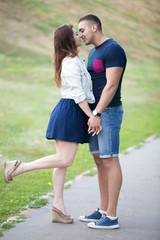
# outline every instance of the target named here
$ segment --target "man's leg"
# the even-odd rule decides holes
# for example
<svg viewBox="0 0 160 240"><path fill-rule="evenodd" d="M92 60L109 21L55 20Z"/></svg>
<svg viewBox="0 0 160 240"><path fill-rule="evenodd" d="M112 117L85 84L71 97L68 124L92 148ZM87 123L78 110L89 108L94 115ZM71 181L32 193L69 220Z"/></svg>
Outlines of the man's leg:
<svg viewBox="0 0 160 240"><path fill-rule="evenodd" d="M107 215L112 216L116 216L116 211L119 194L122 183L122 174L120 165L118 157L119 151L119 140L120 130L123 114L123 109L121 105L117 107L108 108L102 113L101 118L102 130L99 134L98 136L99 156L103 166L103 170L104 175L99 182L101 186L100 189L105 192L105 190L103 190L103 184L107 189L107 193L105 193L106 196L101 195L103 199L101 201L103 205L105 200L106 202L107 200ZM108 183L108 189L106 186ZM104 184L103 182L104 179Z"/></svg>
<svg viewBox="0 0 160 240"><path fill-rule="evenodd" d="M107 211L108 207L108 175L107 170L103 163L103 158L102 160L99 156L99 154L94 154L93 157L97 167L98 181L99 185L100 197L100 210Z"/></svg>
<svg viewBox="0 0 160 240"><path fill-rule="evenodd" d="M116 212L119 195L120 190L122 183L122 175L121 168L120 166L118 157L113 157L115 158L104 158L100 160L103 162L104 173L106 170L107 174L107 184L108 188L107 195L101 194L101 203L103 203L107 198L108 200L107 214L103 214L101 218L101 219L98 220L94 222L88 223L88 227L95 229L110 229L119 228L118 219L116 215ZM100 179L99 184L100 191L103 191L104 186L103 181L103 180L100 176L99 181Z"/></svg>
<svg viewBox="0 0 160 240"><path fill-rule="evenodd" d="M97 166L98 174L98 178L100 194L100 209L104 211L107 211L107 215L110 216L114 217L116 216L116 212L119 195L120 190L122 183L122 174L120 165L119 160L118 158L109 158L103 159L99 157L99 154L94 154L93 156L96 164Z"/></svg>
<svg viewBox="0 0 160 240"><path fill-rule="evenodd" d="M84 216L84 215L79 217L79 220L85 222L95 221L101 218L102 215L99 210L102 209L100 210L106 211L108 205L107 203L107 199L105 199L105 196L107 196L107 185L103 187L102 183L105 182L104 180L106 176L106 172L104 171L103 170L103 163L101 159L99 157L99 151L97 135L93 135L95 136L91 136L90 139L89 149L91 154L92 154L94 159L97 166L98 172L98 177L100 184L99 183L100 189L100 195L102 195L101 199L103 199L103 203L100 204L100 209L98 208L92 213Z"/></svg>
<svg viewBox="0 0 160 240"><path fill-rule="evenodd" d="M119 227L118 223L118 219L116 215L116 212L119 195L120 190L122 183L122 174L120 165L118 157L119 149L119 137L121 122L122 122L123 110L122 106L117 107L108 108L102 113L101 117L102 131L98 135L99 159L95 160L98 170L98 174L99 184L101 199L101 206L102 208L107 206L107 216L103 214L101 219L93 223L88 224L89 227L94 228L104 229L113 228L117 228ZM102 162L100 165L100 161Z"/></svg>
<svg viewBox="0 0 160 240"><path fill-rule="evenodd" d="M107 215L112 217L116 217L116 212L119 195L122 183L122 174L120 165L118 157L117 158L113 158L101 159L103 161L104 171L108 172L107 173L108 187L108 193L104 193L108 196L104 196L102 193L101 197L104 198L100 201L103 203L107 198L108 200ZM103 186L104 184L100 182L101 185ZM103 187L102 188L103 191Z"/></svg>

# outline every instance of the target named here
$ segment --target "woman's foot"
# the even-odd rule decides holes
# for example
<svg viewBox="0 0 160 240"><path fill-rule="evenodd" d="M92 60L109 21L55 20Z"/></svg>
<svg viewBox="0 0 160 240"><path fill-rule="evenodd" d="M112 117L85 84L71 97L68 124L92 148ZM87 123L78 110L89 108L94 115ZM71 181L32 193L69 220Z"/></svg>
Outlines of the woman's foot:
<svg viewBox="0 0 160 240"><path fill-rule="evenodd" d="M6 183L11 183L13 180L13 174L20 165L22 162L23 161L13 160L15 161L5 162L4 165L4 179Z"/></svg>
<svg viewBox="0 0 160 240"><path fill-rule="evenodd" d="M64 205L64 201L60 200L62 199L57 199L55 195L54 197L55 197L52 207L53 208L55 208L61 211L64 215L68 215L66 209Z"/></svg>
<svg viewBox="0 0 160 240"><path fill-rule="evenodd" d="M74 218L69 215L67 215L63 214L60 210L53 206L51 210L52 223L53 222L63 223L70 224L74 222Z"/></svg>

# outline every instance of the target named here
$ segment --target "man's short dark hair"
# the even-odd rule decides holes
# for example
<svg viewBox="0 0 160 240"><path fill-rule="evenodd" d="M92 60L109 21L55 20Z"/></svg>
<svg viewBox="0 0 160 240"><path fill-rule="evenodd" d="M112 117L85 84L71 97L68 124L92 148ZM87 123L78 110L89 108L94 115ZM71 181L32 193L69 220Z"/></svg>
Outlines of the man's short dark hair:
<svg viewBox="0 0 160 240"><path fill-rule="evenodd" d="M99 31L102 31L102 24L100 20L97 16L92 14L87 14L89 15L86 15L80 18L78 22L79 23L86 20L87 21L91 21L97 25Z"/></svg>

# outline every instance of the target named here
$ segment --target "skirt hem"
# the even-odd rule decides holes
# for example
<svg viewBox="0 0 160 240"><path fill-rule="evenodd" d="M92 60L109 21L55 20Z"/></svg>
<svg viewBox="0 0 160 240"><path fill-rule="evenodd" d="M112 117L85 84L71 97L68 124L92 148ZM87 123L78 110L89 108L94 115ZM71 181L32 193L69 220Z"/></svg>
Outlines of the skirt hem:
<svg viewBox="0 0 160 240"><path fill-rule="evenodd" d="M81 142L77 140L78 141L74 140L76 141L71 140L73 141L69 140L64 139L66 140L62 139L56 138L45 138L48 140L58 140L67 142L71 142L80 144L89 143L89 141L87 141Z"/></svg>

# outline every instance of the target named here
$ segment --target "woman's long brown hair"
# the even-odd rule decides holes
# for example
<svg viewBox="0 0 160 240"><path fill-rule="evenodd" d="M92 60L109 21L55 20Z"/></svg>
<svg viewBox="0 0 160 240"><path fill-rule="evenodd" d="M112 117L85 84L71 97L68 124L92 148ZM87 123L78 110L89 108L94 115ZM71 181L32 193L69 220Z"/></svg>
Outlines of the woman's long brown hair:
<svg viewBox="0 0 160 240"><path fill-rule="evenodd" d="M74 34L72 28L73 30L73 26L71 24L67 25L63 25L56 29L56 30L54 34L54 52L53 57L55 72L55 80L58 88L59 87L61 86L61 76L60 78L61 70L62 60L67 56L71 54L73 54L70 56L75 57L77 54L78 56L78 51L75 40L73 34Z"/></svg>

